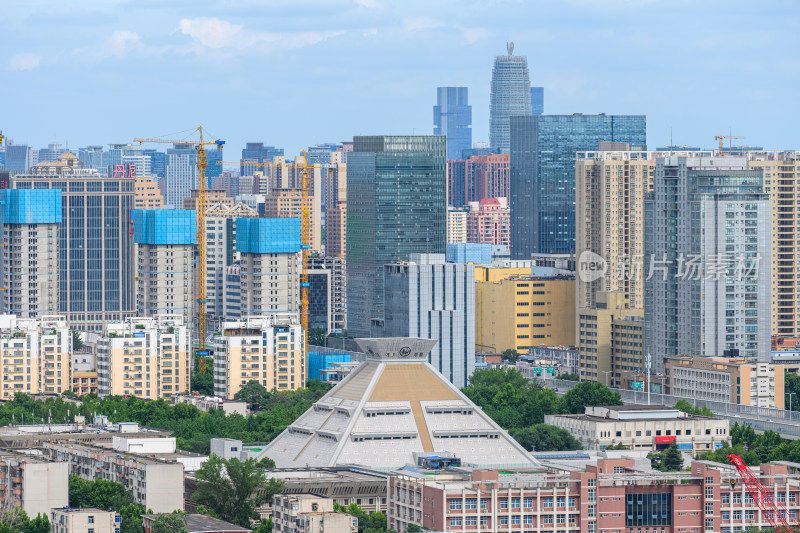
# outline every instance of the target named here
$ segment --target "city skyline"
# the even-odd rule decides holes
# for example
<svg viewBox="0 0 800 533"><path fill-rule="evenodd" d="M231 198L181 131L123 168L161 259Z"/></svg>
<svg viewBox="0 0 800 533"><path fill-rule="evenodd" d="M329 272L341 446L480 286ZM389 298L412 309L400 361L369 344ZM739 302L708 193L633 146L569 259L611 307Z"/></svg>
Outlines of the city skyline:
<svg viewBox="0 0 800 533"><path fill-rule="evenodd" d="M669 7L652 2L573 0L562 5L463 2L454 10L446 5L392 4L375 0L337 3L309 2L299 11L294 3L280 2L266 10L249 1L202 2L190 11L182 4L77 1L54 7L40 1L10 7L0 27L9 40L0 60L5 79L0 95L5 102L36 101L37 106L9 106L0 127L8 138L40 148L55 140L75 150L81 146L130 142L136 137L161 135L203 124L237 154L250 141L282 147L291 155L312 144L343 141L362 134L431 134L430 112L438 86L469 86L473 115L473 141L488 141L491 67L494 56L504 54L506 41L515 41L515 54L528 56L532 85L546 88L546 114L646 114L649 146L676 144L713 148L715 134L744 135L743 143L777 149L795 147L800 139L791 126L798 114L789 106L800 72L792 51L797 49L798 36L789 29L796 25L800 10L790 3L774 1L755 14L738 2L718 10L715 4L670 3ZM758 28L763 16L771 31L752 30L747 39L740 38L738 27ZM584 50L592 50L602 41L602 62L588 59ZM59 98L50 94L53 79L59 79ZM298 112L315 122L297 121ZM250 118L260 108L263 120ZM276 76L282 83L265 83Z"/></svg>

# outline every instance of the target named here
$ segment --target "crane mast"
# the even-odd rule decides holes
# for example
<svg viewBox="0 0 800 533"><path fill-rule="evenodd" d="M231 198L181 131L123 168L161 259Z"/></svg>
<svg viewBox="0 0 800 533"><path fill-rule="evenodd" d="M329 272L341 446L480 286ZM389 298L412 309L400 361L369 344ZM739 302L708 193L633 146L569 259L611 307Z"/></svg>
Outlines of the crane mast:
<svg viewBox="0 0 800 533"><path fill-rule="evenodd" d="M776 533L794 533L786 519L786 510L779 508L774 498L772 493L753 473L739 455L730 454L726 457L735 466L740 477L745 485L747 491L758 506Z"/></svg>
<svg viewBox="0 0 800 533"><path fill-rule="evenodd" d="M138 138L133 140L139 144L148 143L186 144L192 145L196 152L196 171L198 195L196 213L197 267L197 302L198 310L197 345L198 364L200 372L204 374L206 370L206 338L207 334L206 299L206 232L205 219L206 199L206 170L208 165L207 161L206 146L215 146L219 151L223 149L225 141L215 139L207 140L204 136L204 127L200 126L192 131L199 133L199 141L184 140L172 140L159 138L151 139Z"/></svg>

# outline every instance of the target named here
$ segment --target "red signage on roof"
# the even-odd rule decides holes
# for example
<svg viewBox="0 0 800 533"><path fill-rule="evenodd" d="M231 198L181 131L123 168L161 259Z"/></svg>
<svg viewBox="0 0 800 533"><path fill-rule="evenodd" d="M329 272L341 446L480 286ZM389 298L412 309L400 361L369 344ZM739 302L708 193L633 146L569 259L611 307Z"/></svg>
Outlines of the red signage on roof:
<svg viewBox="0 0 800 533"><path fill-rule="evenodd" d="M659 443L674 443L675 441L675 436L656 436L654 441L658 444Z"/></svg>

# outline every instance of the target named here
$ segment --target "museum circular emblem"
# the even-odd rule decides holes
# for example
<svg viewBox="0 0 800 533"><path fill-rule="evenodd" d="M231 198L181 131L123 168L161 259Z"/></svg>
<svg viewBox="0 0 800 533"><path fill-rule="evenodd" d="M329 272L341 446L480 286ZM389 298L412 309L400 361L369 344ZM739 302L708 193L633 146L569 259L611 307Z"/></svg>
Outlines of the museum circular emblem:
<svg viewBox="0 0 800 533"><path fill-rule="evenodd" d="M411 348L407 346L403 346L399 351L399 355L402 357L408 357L411 353Z"/></svg>

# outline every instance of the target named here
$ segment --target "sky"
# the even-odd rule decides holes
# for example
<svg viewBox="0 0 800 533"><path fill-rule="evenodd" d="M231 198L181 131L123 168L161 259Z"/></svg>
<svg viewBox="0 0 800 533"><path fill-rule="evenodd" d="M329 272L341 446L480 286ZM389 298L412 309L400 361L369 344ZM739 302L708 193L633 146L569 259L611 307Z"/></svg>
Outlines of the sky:
<svg viewBox="0 0 800 533"><path fill-rule="evenodd" d="M488 141L489 92L493 57L505 53L507 41L515 41L515 54L527 56L533 85L545 87L545 114L597 113L647 115L648 144L652 149L669 143L714 148L714 135L731 134L745 137L736 143L762 146L768 149L800 149L800 2L793 0L536 0L91 0L77 1L5 0L0 21L0 129L9 139L39 148L54 140L75 149L87 145L131 142L136 137L184 138L186 131L201 125L215 137L226 141L227 159L237 160L246 141L284 147L288 156L317 143L346 141L363 134L431 134L437 86L467 86L473 111L473 141Z"/></svg>

